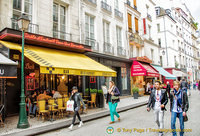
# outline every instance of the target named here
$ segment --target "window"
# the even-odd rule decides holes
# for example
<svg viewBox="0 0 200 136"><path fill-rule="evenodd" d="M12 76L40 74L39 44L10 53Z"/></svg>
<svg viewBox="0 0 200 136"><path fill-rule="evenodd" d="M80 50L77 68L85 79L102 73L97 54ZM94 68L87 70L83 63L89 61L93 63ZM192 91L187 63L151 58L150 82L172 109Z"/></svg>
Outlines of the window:
<svg viewBox="0 0 200 136"><path fill-rule="evenodd" d="M151 58L153 62L154 60L154 49L151 49Z"/></svg>
<svg viewBox="0 0 200 136"><path fill-rule="evenodd" d="M121 32L122 34L122 29L121 28L117 26L116 28L116 32L117 36L116 34L117 38L117 46L123 47L122 46L122 37Z"/></svg>
<svg viewBox="0 0 200 136"><path fill-rule="evenodd" d="M90 16L86 14L85 17L85 44L87 45L94 46L95 42L94 27L94 17Z"/></svg>
<svg viewBox="0 0 200 136"><path fill-rule="evenodd" d="M110 43L110 36L109 23L105 21L103 21L103 34L104 42L106 43Z"/></svg>
<svg viewBox="0 0 200 136"><path fill-rule="evenodd" d="M67 40L66 29L66 11L65 7L60 5L56 3L54 3L53 6L53 37L58 38L65 40Z"/></svg>
<svg viewBox="0 0 200 136"><path fill-rule="evenodd" d="M127 88L127 69L125 68L121 68L121 72L122 82L122 90L126 90Z"/></svg>
<svg viewBox="0 0 200 136"><path fill-rule="evenodd" d="M115 0L115 9L119 10L119 0Z"/></svg>
<svg viewBox="0 0 200 136"><path fill-rule="evenodd" d="M28 17L31 23L32 21L32 0L13 0L13 12L12 27L14 29L18 29L18 26L17 21L19 17L20 17L22 13L25 13Z"/></svg>
<svg viewBox="0 0 200 136"><path fill-rule="evenodd" d="M156 14L157 16L160 15L160 9L156 9Z"/></svg>
<svg viewBox="0 0 200 136"><path fill-rule="evenodd" d="M128 13L128 28L129 32L132 32L132 15Z"/></svg>
<svg viewBox="0 0 200 136"><path fill-rule="evenodd" d="M151 39L151 27L152 26L148 25L149 31L149 39Z"/></svg>
<svg viewBox="0 0 200 136"><path fill-rule="evenodd" d="M135 57L139 57L140 55L139 47L136 47L136 54L137 56Z"/></svg>
<svg viewBox="0 0 200 136"><path fill-rule="evenodd" d="M135 17L135 32L138 33L139 32L138 23L138 18Z"/></svg>
<svg viewBox="0 0 200 136"><path fill-rule="evenodd" d="M157 24L157 31L160 32L160 24Z"/></svg>
<svg viewBox="0 0 200 136"><path fill-rule="evenodd" d="M159 37L158 42L159 47L161 47L161 39Z"/></svg>
<svg viewBox="0 0 200 136"><path fill-rule="evenodd" d="M160 63L162 67L163 65L163 63L162 56L160 56Z"/></svg>

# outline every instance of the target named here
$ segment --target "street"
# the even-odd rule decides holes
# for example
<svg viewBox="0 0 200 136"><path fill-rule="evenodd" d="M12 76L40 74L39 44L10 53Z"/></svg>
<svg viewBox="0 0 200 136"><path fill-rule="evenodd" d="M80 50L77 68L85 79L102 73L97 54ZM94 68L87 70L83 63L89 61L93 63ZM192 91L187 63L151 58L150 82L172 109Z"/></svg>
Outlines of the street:
<svg viewBox="0 0 200 136"><path fill-rule="evenodd" d="M118 136L126 135L143 136L155 136L159 135L155 132L153 132L153 129L157 129L157 127L154 121L154 115L152 111L151 112L147 112L146 110L146 106L141 106L143 107L140 107L123 112L119 113L121 117L121 121L119 123L117 120L115 124L109 125L110 120L110 116L87 122L85 122L83 126L80 128L78 128L78 125L75 125L72 131L67 128L65 128L50 132L43 134L39 135L42 136L56 136L54 135L61 136L105 136L109 135ZM199 136L200 134L199 126L200 122L199 118L200 108L199 110L200 105L199 101L200 95L199 91L193 90L191 92L191 96L189 96L189 103L190 103L189 107L188 116L189 120L185 124L185 129L187 129L187 131L191 131L184 134L186 136ZM165 113L164 121L164 125L165 129L170 129L171 127L170 125L171 121L169 109L169 101L167 105L167 110ZM108 127L113 127L114 131L112 134L108 134L106 130L107 130ZM169 136L173 135L169 132L164 134L165 136ZM177 118L177 129L179 129L179 121Z"/></svg>

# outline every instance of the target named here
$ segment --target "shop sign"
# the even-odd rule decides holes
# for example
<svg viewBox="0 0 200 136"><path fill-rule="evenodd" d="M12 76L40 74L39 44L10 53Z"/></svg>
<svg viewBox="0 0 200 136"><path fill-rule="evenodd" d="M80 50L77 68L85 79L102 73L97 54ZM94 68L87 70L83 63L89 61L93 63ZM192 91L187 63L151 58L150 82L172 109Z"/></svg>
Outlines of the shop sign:
<svg viewBox="0 0 200 136"><path fill-rule="evenodd" d="M34 64L32 63L26 63L25 65L25 69L33 70L34 68Z"/></svg>
<svg viewBox="0 0 200 136"><path fill-rule="evenodd" d="M28 39L34 40L47 43L58 45L62 45L68 47L80 49L84 49L84 46L82 45L70 42L61 40L48 37L37 35L33 34L25 33L25 38Z"/></svg>
<svg viewBox="0 0 200 136"><path fill-rule="evenodd" d="M0 65L0 78L6 78L10 77L15 78L17 77L17 66L9 65Z"/></svg>
<svg viewBox="0 0 200 136"><path fill-rule="evenodd" d="M151 61L147 56L142 56L144 57L137 57L136 60L139 61L148 63L152 63L152 59Z"/></svg>

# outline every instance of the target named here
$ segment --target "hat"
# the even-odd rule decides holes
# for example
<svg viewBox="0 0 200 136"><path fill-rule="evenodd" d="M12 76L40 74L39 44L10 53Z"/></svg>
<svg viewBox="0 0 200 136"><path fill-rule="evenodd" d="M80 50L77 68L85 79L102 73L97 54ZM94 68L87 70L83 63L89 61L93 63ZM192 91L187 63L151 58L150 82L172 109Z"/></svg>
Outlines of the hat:
<svg viewBox="0 0 200 136"><path fill-rule="evenodd" d="M72 89L73 90L78 90L77 86L73 86Z"/></svg>

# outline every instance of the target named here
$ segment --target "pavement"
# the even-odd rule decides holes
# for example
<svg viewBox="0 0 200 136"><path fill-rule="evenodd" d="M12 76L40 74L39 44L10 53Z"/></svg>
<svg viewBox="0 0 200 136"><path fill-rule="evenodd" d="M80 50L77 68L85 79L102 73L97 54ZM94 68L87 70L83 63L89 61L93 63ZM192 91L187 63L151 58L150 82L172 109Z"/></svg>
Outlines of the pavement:
<svg viewBox="0 0 200 136"><path fill-rule="evenodd" d="M119 113L121 120L120 122L116 121L116 123L110 125L109 123L110 119L110 116L108 116L90 121L85 122L83 126L80 128L78 128L78 125L75 125L72 131L67 128L60 129L49 132L42 134L38 135L41 136L94 136L126 136L130 135L139 136L158 136L158 132L152 132L152 131L157 129L158 128L154 120L154 115L153 111L147 112L146 109L146 104L145 106L141 106L135 109L132 109L122 112ZM187 132L183 135L186 136L200 136L200 131L199 126L200 122L199 118L200 108L200 92L198 91L192 90L191 92L191 96L189 96L189 110L187 113L189 120L189 121L184 123L185 127L185 130L191 131L192 132ZM164 119L164 128L168 131L171 127L171 115L169 109L169 104L168 102L166 109L167 107L167 111L165 112ZM115 131L111 134L108 134L106 130L109 126L111 128ZM169 133L164 133L164 136L172 136L172 133L168 132ZM179 128L179 120L177 118L176 126L178 130Z"/></svg>
<svg viewBox="0 0 200 136"><path fill-rule="evenodd" d="M5 126L4 128L0 128L0 136L19 136L34 135L44 133L51 131L55 131L55 130L68 127L71 123L72 121L72 117L61 119L59 119L53 122L48 121L42 122L41 120L39 121L35 118L31 119L29 118L30 127L26 129L20 129L16 128L18 120L18 116L14 116L16 117L13 117L6 119ZM137 98L139 99L134 99L134 98L130 96L129 97L125 96L127 97L122 97L121 100L118 105L117 111L120 112L132 109L132 108L136 108L147 104L148 98L148 96L144 96ZM110 112L109 111L108 105L105 104L105 108L99 108L88 110L88 113L86 114L82 114L81 117L84 122L88 122L89 121L94 120L107 116L109 116Z"/></svg>

